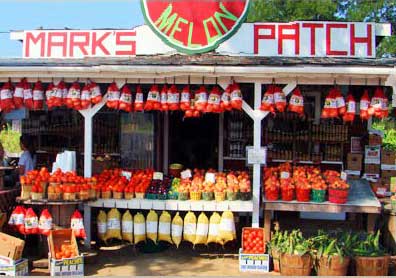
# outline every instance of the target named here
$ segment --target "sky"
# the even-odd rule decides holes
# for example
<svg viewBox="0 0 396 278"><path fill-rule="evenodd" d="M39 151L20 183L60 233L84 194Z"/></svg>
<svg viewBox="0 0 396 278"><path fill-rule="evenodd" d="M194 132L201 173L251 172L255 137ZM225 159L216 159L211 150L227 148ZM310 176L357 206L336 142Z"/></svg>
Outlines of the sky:
<svg viewBox="0 0 396 278"><path fill-rule="evenodd" d="M41 27L44 29L63 29L66 27L74 29L94 29L107 28L128 29L143 24L144 20L140 8L140 0L40 0L0 0L0 57L22 57L22 43L18 41L10 40L9 30L33 30Z"/></svg>

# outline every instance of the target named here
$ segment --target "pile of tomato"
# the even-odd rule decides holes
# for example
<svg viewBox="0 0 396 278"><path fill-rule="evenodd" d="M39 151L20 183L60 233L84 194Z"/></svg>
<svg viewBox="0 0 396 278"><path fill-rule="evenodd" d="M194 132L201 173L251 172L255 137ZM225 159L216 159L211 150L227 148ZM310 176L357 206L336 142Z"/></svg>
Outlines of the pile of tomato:
<svg viewBox="0 0 396 278"><path fill-rule="evenodd" d="M55 248L55 258L59 260L59 259L72 258L78 256L75 246L71 244L63 244L59 247Z"/></svg>
<svg viewBox="0 0 396 278"><path fill-rule="evenodd" d="M264 233L262 228L243 228L242 235L242 251L243 253L252 254L262 254L265 252Z"/></svg>

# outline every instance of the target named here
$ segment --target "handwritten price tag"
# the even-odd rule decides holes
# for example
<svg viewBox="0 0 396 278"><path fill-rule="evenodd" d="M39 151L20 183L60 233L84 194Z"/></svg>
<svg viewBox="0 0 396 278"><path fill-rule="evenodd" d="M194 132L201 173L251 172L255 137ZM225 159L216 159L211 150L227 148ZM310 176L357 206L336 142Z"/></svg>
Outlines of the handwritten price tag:
<svg viewBox="0 0 396 278"><path fill-rule="evenodd" d="M215 183L215 174L213 173L206 173L205 176L205 181L213 183Z"/></svg>
<svg viewBox="0 0 396 278"><path fill-rule="evenodd" d="M161 172L154 172L153 177L154 180L163 180L163 173Z"/></svg>
<svg viewBox="0 0 396 278"><path fill-rule="evenodd" d="M286 172L282 171L281 173L281 177L280 175L281 179L286 179L290 177L290 173L288 172Z"/></svg>
<svg viewBox="0 0 396 278"><path fill-rule="evenodd" d="M190 169L188 169L186 170L181 172L181 179L187 179L192 177L192 174Z"/></svg>
<svg viewBox="0 0 396 278"><path fill-rule="evenodd" d="M342 180L346 181L347 179L347 173L343 171L341 172L341 176L340 176Z"/></svg>

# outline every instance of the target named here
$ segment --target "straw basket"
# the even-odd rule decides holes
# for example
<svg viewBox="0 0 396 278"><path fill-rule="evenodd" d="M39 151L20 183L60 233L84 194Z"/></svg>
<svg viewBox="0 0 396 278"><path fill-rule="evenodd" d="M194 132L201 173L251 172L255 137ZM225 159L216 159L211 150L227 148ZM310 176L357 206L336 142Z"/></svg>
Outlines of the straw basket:
<svg viewBox="0 0 396 278"><path fill-rule="evenodd" d="M285 254L281 254L280 261L281 268L280 269L280 274L286 276L309 276L311 272L312 264L312 259L310 255L306 254L302 256Z"/></svg>
<svg viewBox="0 0 396 278"><path fill-rule="evenodd" d="M345 276L347 275L348 267L350 262L350 258L348 257L332 256L329 261L329 257L323 257L319 260L318 269L317 271L319 276Z"/></svg>

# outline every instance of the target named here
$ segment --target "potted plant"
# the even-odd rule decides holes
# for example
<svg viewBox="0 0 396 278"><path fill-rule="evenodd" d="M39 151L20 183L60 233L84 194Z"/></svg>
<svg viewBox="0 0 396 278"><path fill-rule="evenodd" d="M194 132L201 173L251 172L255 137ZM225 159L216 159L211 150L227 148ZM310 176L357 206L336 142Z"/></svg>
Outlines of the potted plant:
<svg viewBox="0 0 396 278"><path fill-rule="evenodd" d="M345 233L337 235L332 236L320 230L317 236L311 238L312 251L314 259L314 266L319 276L347 276L348 267L350 262L350 251L351 247L352 237L350 233Z"/></svg>
<svg viewBox="0 0 396 278"><path fill-rule="evenodd" d="M280 274L282 275L291 276L295 275L302 276L306 276L310 275L312 266L312 258L310 252L310 241L306 240L302 235L302 232L299 230L294 230L287 235L283 234L282 241L280 248L281 255L280 258Z"/></svg>
<svg viewBox="0 0 396 278"><path fill-rule="evenodd" d="M390 259L390 256L386 253L385 249L381 246L379 241L380 237L380 230L375 234L371 233L362 235L355 240L353 246L353 252L356 265L356 274L359 276L387 276Z"/></svg>

